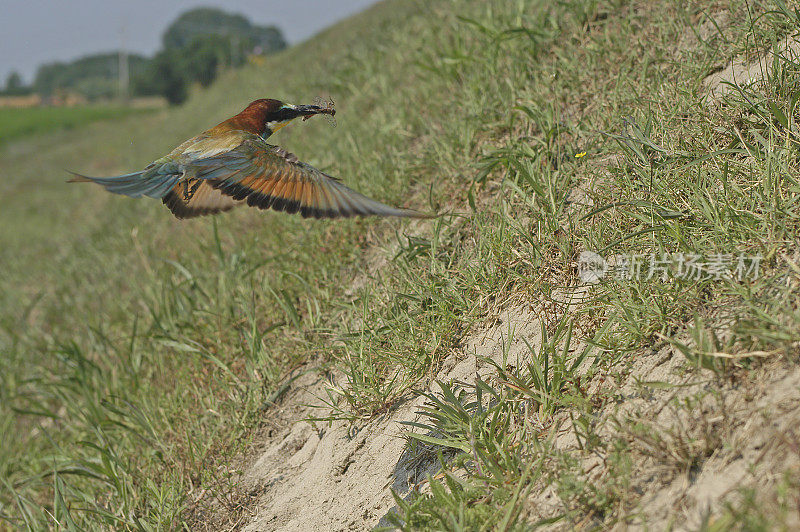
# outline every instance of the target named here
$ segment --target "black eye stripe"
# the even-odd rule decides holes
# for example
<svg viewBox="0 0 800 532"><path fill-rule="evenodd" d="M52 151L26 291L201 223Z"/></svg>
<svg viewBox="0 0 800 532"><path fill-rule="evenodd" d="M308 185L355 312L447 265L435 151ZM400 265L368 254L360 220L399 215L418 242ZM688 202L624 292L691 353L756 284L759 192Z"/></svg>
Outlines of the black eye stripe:
<svg viewBox="0 0 800 532"><path fill-rule="evenodd" d="M279 121L288 120L293 118L297 116L297 111L293 109L289 108L281 108L274 113L271 121Z"/></svg>

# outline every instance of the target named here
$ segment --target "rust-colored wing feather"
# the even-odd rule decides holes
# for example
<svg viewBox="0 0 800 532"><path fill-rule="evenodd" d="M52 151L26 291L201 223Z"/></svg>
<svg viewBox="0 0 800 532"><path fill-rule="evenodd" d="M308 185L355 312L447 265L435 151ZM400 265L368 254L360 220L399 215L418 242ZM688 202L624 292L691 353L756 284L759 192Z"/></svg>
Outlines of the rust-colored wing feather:
<svg viewBox="0 0 800 532"><path fill-rule="evenodd" d="M394 208L371 199L347 187L334 178L299 160L294 155L279 147L269 144L257 137L245 141L235 149L210 157L191 162L195 176L208 182L214 189L235 201L246 201L247 205L291 213L300 212L303 217L329 218L372 215L410 217L427 217L412 210Z"/></svg>
<svg viewBox="0 0 800 532"><path fill-rule="evenodd" d="M194 178L181 181L176 185L162 198L163 202L177 218L182 219L218 213L229 210L241 203L215 189L209 182Z"/></svg>

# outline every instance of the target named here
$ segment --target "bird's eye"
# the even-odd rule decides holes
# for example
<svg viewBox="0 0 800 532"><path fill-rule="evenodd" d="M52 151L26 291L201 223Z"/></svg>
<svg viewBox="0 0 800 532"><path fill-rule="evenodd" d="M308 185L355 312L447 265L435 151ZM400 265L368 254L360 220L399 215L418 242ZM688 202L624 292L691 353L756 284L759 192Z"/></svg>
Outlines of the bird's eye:
<svg viewBox="0 0 800 532"><path fill-rule="evenodd" d="M288 106L282 106L276 110L273 114L274 120L277 121L287 120L289 118L289 114L291 110Z"/></svg>

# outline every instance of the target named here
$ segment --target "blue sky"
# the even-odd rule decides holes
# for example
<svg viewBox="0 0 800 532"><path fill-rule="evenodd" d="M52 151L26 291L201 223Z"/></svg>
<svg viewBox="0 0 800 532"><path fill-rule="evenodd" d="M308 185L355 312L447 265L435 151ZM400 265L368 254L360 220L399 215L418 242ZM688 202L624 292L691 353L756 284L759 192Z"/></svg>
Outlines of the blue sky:
<svg viewBox="0 0 800 532"><path fill-rule="evenodd" d="M263 25L274 24L280 28L289 42L293 44L306 39L324 28L373 4L376 0L206 0L0 0L0 86L4 86L6 78L11 71L19 71L27 83L31 80L38 65L45 62L70 60L87 54L120 49L123 42L130 51L150 55L159 48L162 33L168 24L184 11L199 6L219 7L227 11L245 14L252 22Z"/></svg>

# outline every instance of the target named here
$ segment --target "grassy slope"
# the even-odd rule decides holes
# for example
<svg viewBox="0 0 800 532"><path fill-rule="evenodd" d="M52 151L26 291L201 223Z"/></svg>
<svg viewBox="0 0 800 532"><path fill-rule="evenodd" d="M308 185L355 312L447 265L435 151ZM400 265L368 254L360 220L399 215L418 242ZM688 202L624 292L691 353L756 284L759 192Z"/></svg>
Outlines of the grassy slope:
<svg viewBox="0 0 800 532"><path fill-rule="evenodd" d="M795 118L783 125L766 99L753 96L713 111L699 104L701 79L712 67L745 50L752 31L762 43L791 24L787 16L762 18L751 31L744 2L735 2L726 38L680 48L689 26L712 2L681 8L671 3L587 2L553 6L551 2L433 3L395 1L380 5L257 67L229 74L181 108L12 143L3 149L0 223L14 230L0 232L0 479L0 514L10 526L100 526L154 529L180 523L200 490L231 494L228 459L245 445L262 407L288 371L316 353L338 365L349 379L337 402L338 416L360 418L382 411L428 376L461 342L474 322L485 319L510 298L539 302L554 289L575 283L574 260L583 248L621 252L757 252L775 258L797 239ZM319 95L334 96L339 128L316 119L281 131L278 141L307 161L343 177L356 188L387 201L422 206L429 197L467 215L447 217L406 237L404 222L367 220L322 223L244 210L213 219L178 222L155 203L112 197L97 189L63 184L63 167L103 175L141 166L180 141L264 95L304 103ZM797 293L769 290L787 274L773 258L758 284L639 281L599 290L593 304L572 317L582 337L593 337L605 322L607 334L591 368L613 369L662 335L673 336L697 315L712 319L720 302L732 311L728 351L775 350L789 363L796 364L797 317L787 304ZM406 520L421 526L456 520L489 526L518 514L532 456L530 427L501 431L474 412L472 423L437 426L460 448L480 442L482 451L465 454L487 462L477 471L499 471L400 509ZM592 403L578 400L574 377L564 368L555 380L538 378L532 368L517 368L515 376L524 386L502 389L494 419L516 428L514 403L529 401L540 407L543 423L568 403L580 413ZM396 246L398 258L368 277L354 296L348 290L367 244ZM618 520L625 508L608 499L581 506L581 489L603 489L576 482L563 496L577 523L583 514ZM789 117L795 117L797 86L790 69L772 85L771 101ZM571 189L594 180L604 184L589 191L595 205L610 207L584 219L566 203ZM747 368L699 356L724 377ZM729 151L707 160L701 156L725 148ZM641 200L612 206L620 198Z"/></svg>

